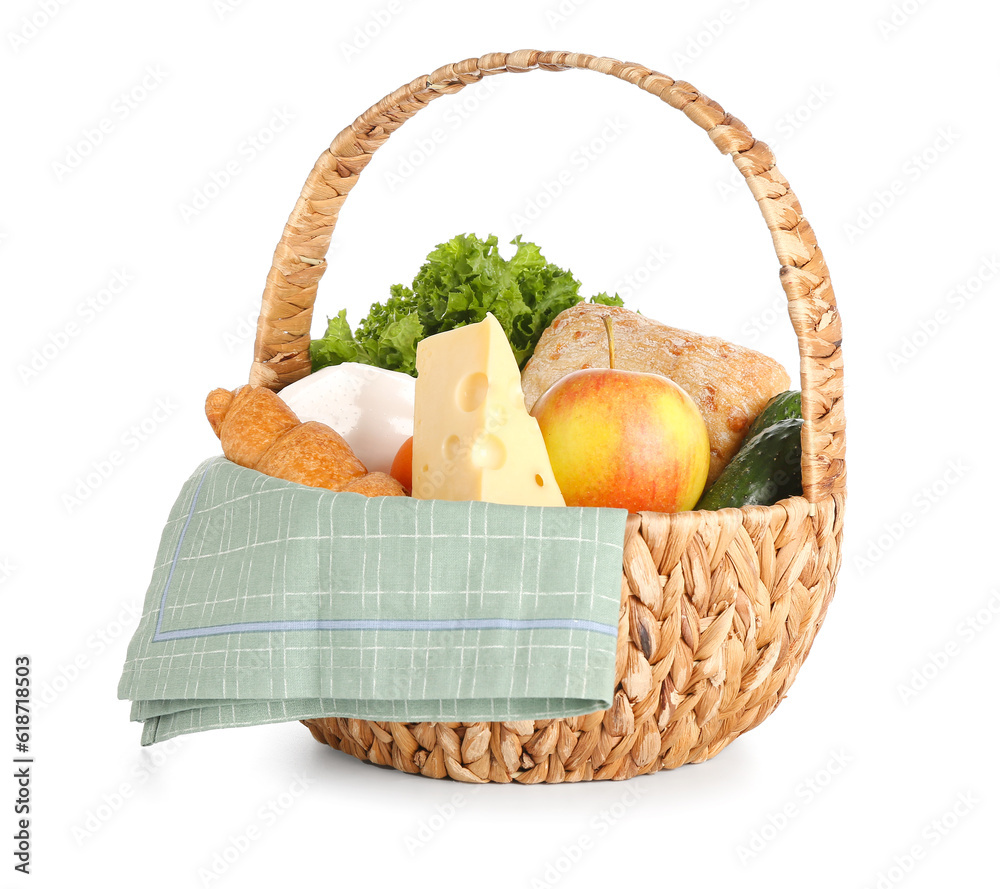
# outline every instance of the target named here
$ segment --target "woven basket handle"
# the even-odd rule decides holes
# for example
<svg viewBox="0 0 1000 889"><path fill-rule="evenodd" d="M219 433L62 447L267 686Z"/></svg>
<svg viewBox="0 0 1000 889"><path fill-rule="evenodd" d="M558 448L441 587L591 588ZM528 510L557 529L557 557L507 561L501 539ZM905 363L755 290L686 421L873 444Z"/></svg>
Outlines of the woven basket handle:
<svg viewBox="0 0 1000 889"><path fill-rule="evenodd" d="M495 53L449 65L418 78L380 100L339 133L317 161L304 186L278 244L266 282L249 383L278 390L310 372L309 346L312 311L318 283L326 268L325 258L342 203L373 155L397 128L440 94L454 93L492 73L589 69L630 82L680 110L704 130L721 153L729 154L746 180L771 233L800 355L803 418L803 487L810 504L844 489L844 432L841 324L825 261L794 194L777 167L769 146L754 139L745 125L691 85L635 64L585 54L523 50L507 54Z"/></svg>

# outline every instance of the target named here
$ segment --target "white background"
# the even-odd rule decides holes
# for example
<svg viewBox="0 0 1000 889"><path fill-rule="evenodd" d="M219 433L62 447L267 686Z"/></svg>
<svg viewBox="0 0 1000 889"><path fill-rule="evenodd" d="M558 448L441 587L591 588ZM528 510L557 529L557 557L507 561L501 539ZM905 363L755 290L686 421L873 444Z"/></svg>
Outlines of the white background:
<svg viewBox="0 0 1000 889"><path fill-rule="evenodd" d="M1000 793L994 729L1000 605L996 568L996 284L997 8L965 1L807 3L779 0L688 2L381 0L357 3L184 0L167 4L9 0L0 14L2 120L0 270L3 292L3 505L0 527L1 684L12 702L15 654L30 654L33 666L32 876L13 873L13 805L2 803L3 885L61 886L85 873L110 886L276 885L306 880L504 885L716 885L844 887L983 885L990 882ZM772 145L826 253L843 316L851 498L838 591L809 660L779 711L710 762L620 784L472 787L376 769L318 744L298 723L203 733L145 749L115 690L165 517L184 478L219 447L201 411L208 390L246 381L259 298L274 246L311 164L336 133L383 94L449 61L523 47L585 51L633 60L697 85ZM595 73L504 75L433 104L380 151L344 208L319 296L314 335L341 306L355 320L394 283L409 281L433 245L463 231L527 236L583 281L585 293L618 289L632 306L666 322L755 346L797 369L796 341L781 305L771 242L750 195L699 128L653 97ZM554 200L544 197L565 170L572 181ZM9 728L0 755L14 757Z"/></svg>

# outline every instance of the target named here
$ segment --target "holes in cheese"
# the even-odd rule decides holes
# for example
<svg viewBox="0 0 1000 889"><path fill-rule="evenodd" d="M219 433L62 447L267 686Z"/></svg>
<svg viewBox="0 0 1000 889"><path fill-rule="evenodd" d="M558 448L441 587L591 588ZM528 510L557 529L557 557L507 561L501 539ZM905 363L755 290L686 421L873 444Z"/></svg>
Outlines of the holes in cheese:
<svg viewBox="0 0 1000 889"><path fill-rule="evenodd" d="M463 377L456 389L457 402L461 410L468 412L475 411L485 400L489 386L489 380L484 372L476 372Z"/></svg>
<svg viewBox="0 0 1000 889"><path fill-rule="evenodd" d="M499 322L489 313L484 321L427 337L418 344L413 447L413 496L424 499L475 500L528 505L565 505L550 465L538 424L525 408L517 362Z"/></svg>
<svg viewBox="0 0 1000 889"><path fill-rule="evenodd" d="M485 469L496 470L503 466L507 458L507 452L504 443L498 436L487 433L473 443L471 461L474 466Z"/></svg>
<svg viewBox="0 0 1000 889"><path fill-rule="evenodd" d="M458 459L462 449L461 440L457 435L452 434L445 439L443 443L442 450L445 460L450 461L454 461ZM423 469L424 472L428 471L429 467L425 465Z"/></svg>

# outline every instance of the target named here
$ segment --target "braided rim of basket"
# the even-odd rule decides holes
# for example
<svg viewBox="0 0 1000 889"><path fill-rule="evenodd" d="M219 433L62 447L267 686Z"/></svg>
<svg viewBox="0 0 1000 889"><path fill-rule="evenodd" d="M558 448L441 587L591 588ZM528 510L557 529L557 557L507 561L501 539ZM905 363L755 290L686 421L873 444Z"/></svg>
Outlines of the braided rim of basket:
<svg viewBox="0 0 1000 889"><path fill-rule="evenodd" d="M397 128L439 95L456 92L490 74L589 69L627 81L678 109L705 131L721 153L730 155L749 186L771 234L799 350L803 416L802 441L803 492L812 514L821 498L845 490L843 386L841 324L826 263L794 193L776 166L774 155L765 143L755 140L746 126L689 84L636 64L587 54L522 50L510 53L493 53L441 67L397 89L369 108L339 134L319 158L306 181L277 246L267 278L258 325L249 383L277 390L310 373L310 326L318 283L326 268L325 258L342 205L372 156Z"/></svg>

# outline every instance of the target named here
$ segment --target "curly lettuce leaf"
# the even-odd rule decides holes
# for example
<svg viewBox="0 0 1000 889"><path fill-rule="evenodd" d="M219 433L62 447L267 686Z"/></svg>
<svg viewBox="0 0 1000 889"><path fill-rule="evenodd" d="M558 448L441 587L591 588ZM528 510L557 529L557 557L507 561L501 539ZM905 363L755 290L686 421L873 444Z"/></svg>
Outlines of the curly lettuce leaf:
<svg viewBox="0 0 1000 889"><path fill-rule="evenodd" d="M394 284L385 303L372 305L368 314L352 334L343 311L329 321L326 334L311 344L312 369L353 360L415 375L416 344L424 337L484 320L487 313L492 313L505 331L520 368L524 368L544 330L561 311L583 301L579 293L580 284L570 272L547 262L536 244L514 237L515 252L509 260L500 255L496 235L482 239L465 233L435 247L409 287ZM622 305L620 298L602 293L591 300L607 305Z"/></svg>
<svg viewBox="0 0 1000 889"><path fill-rule="evenodd" d="M310 344L310 354L313 370L326 366L349 362L371 363L362 359L363 351L356 340L346 319L346 310L341 310L336 317L328 318L327 330L322 338L312 340Z"/></svg>

